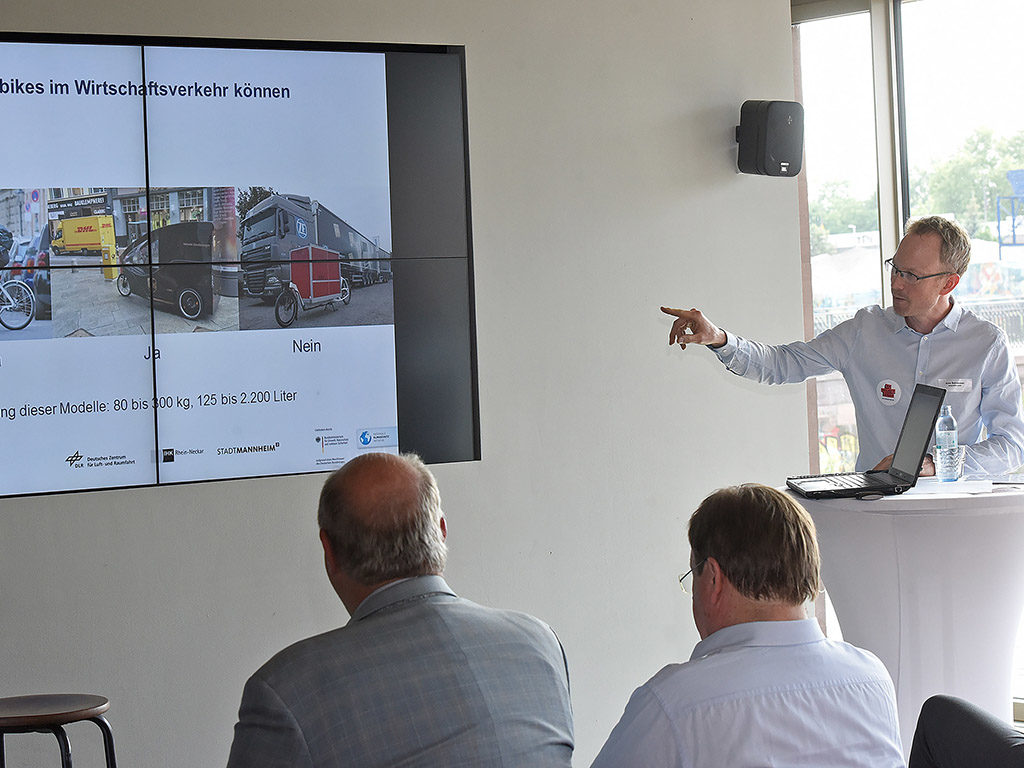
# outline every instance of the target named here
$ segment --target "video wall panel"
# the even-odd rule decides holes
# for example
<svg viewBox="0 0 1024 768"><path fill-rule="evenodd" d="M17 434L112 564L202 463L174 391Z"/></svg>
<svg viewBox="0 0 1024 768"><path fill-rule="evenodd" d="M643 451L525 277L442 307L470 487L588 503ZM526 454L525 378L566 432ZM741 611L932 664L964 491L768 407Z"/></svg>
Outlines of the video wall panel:
<svg viewBox="0 0 1024 768"><path fill-rule="evenodd" d="M11 150L0 177L0 261L7 261L0 282L0 437L20 447L13 460L0 464L0 496L329 470L365 450L419 450L429 461L479 458L471 281L451 281L449 262L471 276L464 99L455 104L457 114L438 114L431 93L465 93L462 50L321 46L311 49L188 42L45 40L25 35L0 41L0 108L20 118L0 124L0 145ZM409 227L441 199L447 238L461 244L441 257ZM400 351L403 318L408 326L464 331L446 334L425 366L423 349ZM464 151L425 176L439 145ZM433 70L443 76L412 86L401 73ZM451 382L429 403L416 394L432 382ZM391 155L424 158L407 170L390 166ZM397 249L392 241L393 223L402 234ZM394 189L403 202L392 211Z"/></svg>

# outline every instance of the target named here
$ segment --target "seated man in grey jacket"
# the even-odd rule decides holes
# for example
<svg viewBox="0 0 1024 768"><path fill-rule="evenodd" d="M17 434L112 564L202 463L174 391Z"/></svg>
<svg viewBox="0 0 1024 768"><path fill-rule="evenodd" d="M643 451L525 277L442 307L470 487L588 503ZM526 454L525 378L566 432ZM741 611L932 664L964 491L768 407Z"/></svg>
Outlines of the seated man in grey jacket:
<svg viewBox="0 0 1024 768"><path fill-rule="evenodd" d="M228 768L378 766L569 766L574 745L567 670L560 643L547 625L528 615L481 606L457 597L441 576L446 560L446 524L435 479L419 458L411 455L364 454L346 464L325 482L319 504L320 535L328 578L352 618L344 627L298 642L277 654L251 677L245 685Z"/></svg>

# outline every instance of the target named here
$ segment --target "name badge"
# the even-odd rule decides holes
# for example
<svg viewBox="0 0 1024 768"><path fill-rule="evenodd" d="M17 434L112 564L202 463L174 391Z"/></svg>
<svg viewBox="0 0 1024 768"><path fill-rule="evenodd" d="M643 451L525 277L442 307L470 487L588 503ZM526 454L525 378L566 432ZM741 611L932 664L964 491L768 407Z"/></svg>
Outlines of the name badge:
<svg viewBox="0 0 1024 768"><path fill-rule="evenodd" d="M938 379L938 386L946 389L950 393L965 393L973 391L973 379L951 378L949 379Z"/></svg>

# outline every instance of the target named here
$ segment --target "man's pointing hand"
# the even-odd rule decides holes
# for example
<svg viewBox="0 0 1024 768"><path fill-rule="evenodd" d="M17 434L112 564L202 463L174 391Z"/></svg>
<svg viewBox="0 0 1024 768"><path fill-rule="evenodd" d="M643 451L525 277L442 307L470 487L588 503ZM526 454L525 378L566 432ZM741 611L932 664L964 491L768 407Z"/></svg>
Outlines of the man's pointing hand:
<svg viewBox="0 0 1024 768"><path fill-rule="evenodd" d="M678 343L683 350L687 344L700 344L715 348L720 347L726 343L727 338L725 333L706 318L703 313L695 308L687 310L669 308L662 306L661 311L676 318L673 323L669 335L669 341L670 345Z"/></svg>

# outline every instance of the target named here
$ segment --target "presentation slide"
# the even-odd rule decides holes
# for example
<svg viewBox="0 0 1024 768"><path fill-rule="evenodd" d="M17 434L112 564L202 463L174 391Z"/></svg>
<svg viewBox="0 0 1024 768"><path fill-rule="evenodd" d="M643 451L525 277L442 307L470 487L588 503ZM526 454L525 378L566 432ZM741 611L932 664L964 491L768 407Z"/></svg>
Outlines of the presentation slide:
<svg viewBox="0 0 1024 768"><path fill-rule="evenodd" d="M0 178L0 436L11 449L0 464L0 496L331 470L363 450L398 451L398 433L385 54L377 53L0 42L0 143L6 150Z"/></svg>

